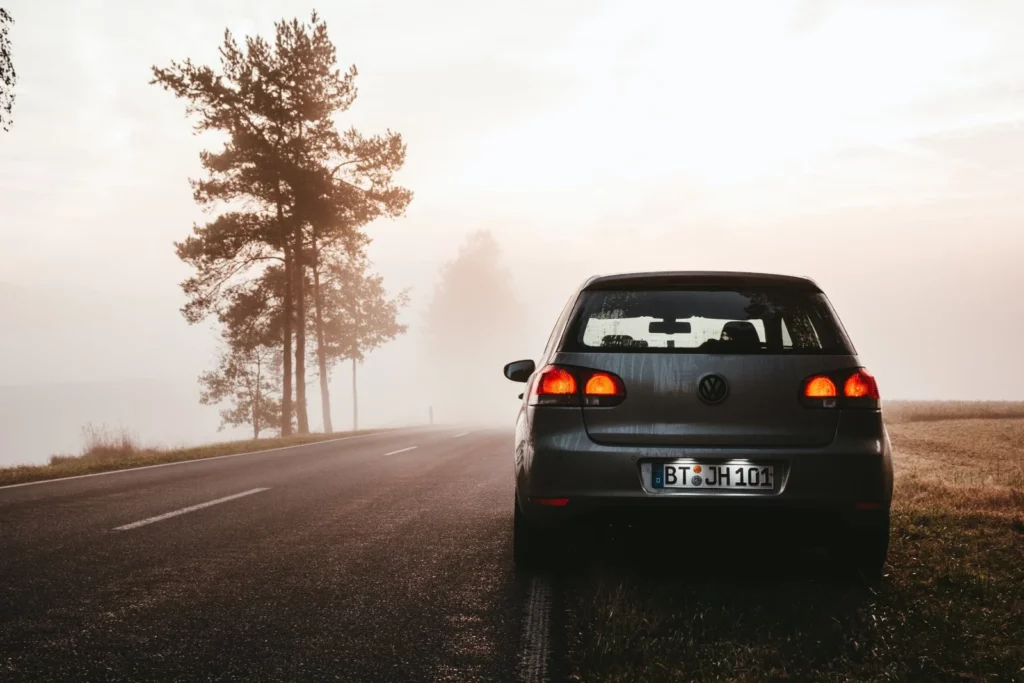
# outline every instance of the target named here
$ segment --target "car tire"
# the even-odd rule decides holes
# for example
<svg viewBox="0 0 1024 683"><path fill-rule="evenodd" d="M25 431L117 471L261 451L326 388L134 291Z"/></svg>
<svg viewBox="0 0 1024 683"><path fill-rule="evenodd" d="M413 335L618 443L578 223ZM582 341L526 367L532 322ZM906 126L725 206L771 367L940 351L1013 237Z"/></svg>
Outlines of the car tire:
<svg viewBox="0 0 1024 683"><path fill-rule="evenodd" d="M881 581L888 552L890 532L890 515L888 510L883 512L863 514L849 525L845 540L843 556L848 569L861 579L872 584Z"/></svg>
<svg viewBox="0 0 1024 683"><path fill-rule="evenodd" d="M550 533L527 520L523 514L516 499L514 503L513 543L513 553L515 566L519 571L534 572L547 568L553 546L550 537Z"/></svg>

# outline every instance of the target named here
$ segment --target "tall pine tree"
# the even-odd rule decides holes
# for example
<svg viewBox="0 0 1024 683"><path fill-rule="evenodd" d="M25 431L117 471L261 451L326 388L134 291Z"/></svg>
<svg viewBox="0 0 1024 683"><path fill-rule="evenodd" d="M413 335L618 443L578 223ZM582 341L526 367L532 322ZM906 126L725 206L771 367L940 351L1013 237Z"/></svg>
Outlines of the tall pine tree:
<svg viewBox="0 0 1024 683"><path fill-rule="evenodd" d="M200 155L206 176L193 182L195 200L210 211L224 211L207 224L194 227L193 235L177 245L179 256L197 270L182 286L189 299L182 313L193 323L223 309L234 286L257 275L270 263L280 263L283 273L281 348L283 361L281 432L287 435L291 430L292 380L294 373L294 411L300 433L309 431L305 391L307 275L327 246L360 244L359 229L379 216L401 216L412 195L408 190L392 185L392 175L404 162L406 147L397 133L366 138L353 129L339 134L333 117L347 110L355 99L355 66L342 73L337 67L336 51L328 36L326 24L314 13L310 22L277 22L273 45L259 37L248 37L242 46L227 31L220 49L220 71L186 60L153 70L154 82L187 101L187 113L195 118L197 131L220 131L228 136L221 150Z"/></svg>

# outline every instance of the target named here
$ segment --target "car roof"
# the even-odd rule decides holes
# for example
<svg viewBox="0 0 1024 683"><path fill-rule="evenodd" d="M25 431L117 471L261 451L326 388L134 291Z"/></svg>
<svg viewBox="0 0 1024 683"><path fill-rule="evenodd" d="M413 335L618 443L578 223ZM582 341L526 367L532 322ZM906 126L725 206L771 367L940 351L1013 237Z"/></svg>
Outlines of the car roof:
<svg viewBox="0 0 1024 683"><path fill-rule="evenodd" d="M600 290L682 286L777 287L821 292L819 286L810 278L778 274L732 271L651 271L613 274L590 277L582 286L581 290Z"/></svg>

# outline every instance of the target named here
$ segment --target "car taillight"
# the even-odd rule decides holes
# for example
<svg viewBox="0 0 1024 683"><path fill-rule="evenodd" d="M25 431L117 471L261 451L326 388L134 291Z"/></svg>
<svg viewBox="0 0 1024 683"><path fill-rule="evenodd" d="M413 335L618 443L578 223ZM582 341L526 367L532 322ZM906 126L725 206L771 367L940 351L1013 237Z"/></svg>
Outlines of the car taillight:
<svg viewBox="0 0 1024 683"><path fill-rule="evenodd" d="M577 390L577 384L574 376L568 370L556 366L552 366L544 370L537 385L537 389L536 393L540 395L568 395L575 394Z"/></svg>
<svg viewBox="0 0 1024 683"><path fill-rule="evenodd" d="M529 402L530 405L575 406L582 405L578 389L578 383L574 374L569 369L558 366L550 365L543 368L537 375L534 383Z"/></svg>
<svg viewBox="0 0 1024 683"><path fill-rule="evenodd" d="M584 405L591 406L609 406L619 404L625 397L625 389L622 380L614 374L599 371L590 375L584 386Z"/></svg>
<svg viewBox="0 0 1024 683"><path fill-rule="evenodd" d="M809 398L828 398L837 396L837 391L835 383L827 376L816 376L809 379L805 382L804 395Z"/></svg>
<svg viewBox="0 0 1024 683"><path fill-rule="evenodd" d="M806 407L817 408L853 408L880 409L880 395L874 378L865 368L854 368L812 376L804 380L800 400Z"/></svg>
<svg viewBox="0 0 1024 683"><path fill-rule="evenodd" d="M848 398L862 398L878 400L880 396L875 378L868 372L862 368L855 372L848 378L844 384L844 396Z"/></svg>
<svg viewBox="0 0 1024 683"><path fill-rule="evenodd" d="M618 394L618 387L614 378L606 373L600 372L591 376L588 380L585 386L584 393L587 395L601 396Z"/></svg>
<svg viewBox="0 0 1024 683"><path fill-rule="evenodd" d="M625 397L625 389L622 380L614 374L603 371L597 371L584 368L549 365L538 373L531 392L530 405L577 406L611 406L620 403Z"/></svg>

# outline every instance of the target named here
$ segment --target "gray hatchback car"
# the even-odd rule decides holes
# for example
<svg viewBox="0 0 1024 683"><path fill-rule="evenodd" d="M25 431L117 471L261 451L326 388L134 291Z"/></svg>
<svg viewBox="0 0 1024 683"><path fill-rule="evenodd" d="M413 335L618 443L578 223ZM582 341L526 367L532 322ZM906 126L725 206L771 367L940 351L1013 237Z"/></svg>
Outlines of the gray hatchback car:
<svg viewBox="0 0 1024 683"><path fill-rule="evenodd" d="M892 484L891 451L875 379L864 367L824 292L810 279L770 274L719 272L655 272L592 277L577 289L561 313L538 364L528 359L507 364L503 372L509 380L527 383L515 430L514 558L518 567L534 570L546 562L563 535L581 521L657 520L681 513L707 521L739 513L758 520L777 513L816 529L864 576L878 578L887 555Z"/></svg>

